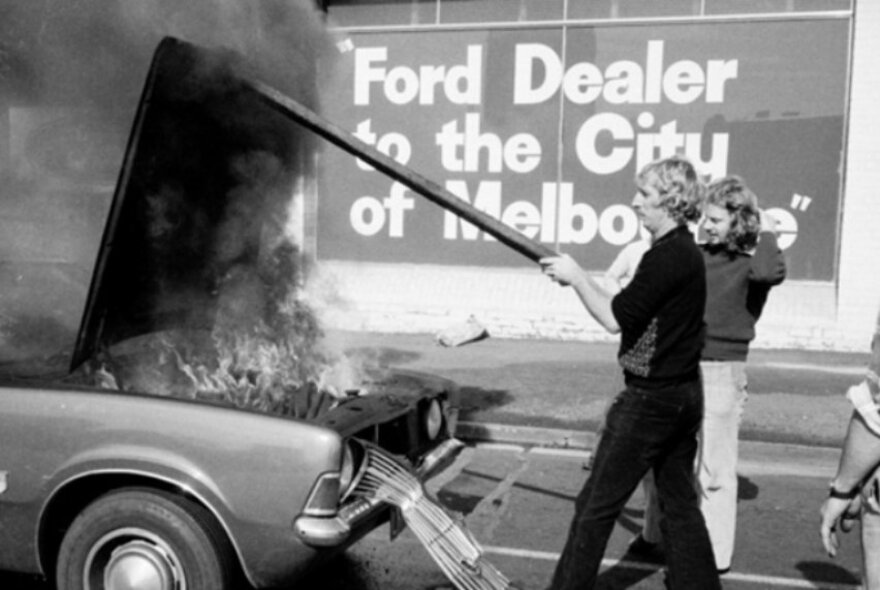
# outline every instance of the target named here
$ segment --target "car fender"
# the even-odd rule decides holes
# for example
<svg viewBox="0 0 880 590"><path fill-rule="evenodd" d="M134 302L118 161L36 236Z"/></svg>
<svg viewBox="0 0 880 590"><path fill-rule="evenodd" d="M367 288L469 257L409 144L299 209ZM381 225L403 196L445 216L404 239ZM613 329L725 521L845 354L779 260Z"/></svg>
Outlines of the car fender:
<svg viewBox="0 0 880 590"><path fill-rule="evenodd" d="M90 450L73 459L47 483L48 492L39 512L36 546L45 549L50 546L49 554L54 556L57 543L60 539L47 542L57 509L71 510L70 498L93 500L110 491L126 487L142 487L173 490L199 503L211 513L224 531L246 575L248 569L234 527L227 500L214 482L198 466L178 455L158 452L154 449L131 446L126 448L112 445L107 448ZM39 569L43 572L51 571L53 564L42 562L46 554L41 549L37 556ZM83 490L89 490L83 497Z"/></svg>
<svg viewBox="0 0 880 590"><path fill-rule="evenodd" d="M314 557L314 549L304 545L294 532L293 522L305 504L314 482L320 474L337 469L341 461L342 437L335 430L300 421L201 402L117 392L56 390L44 388L9 388L0 400L0 468L8 471L8 488L0 500L4 507L0 516L0 541L9 537L8 566L30 571L36 547L45 546L43 519L53 514L52 507L79 484L99 481L100 477L159 482L190 494L215 514L227 533L254 585L264 585L289 574ZM5 536L2 529L12 522L14 526Z"/></svg>

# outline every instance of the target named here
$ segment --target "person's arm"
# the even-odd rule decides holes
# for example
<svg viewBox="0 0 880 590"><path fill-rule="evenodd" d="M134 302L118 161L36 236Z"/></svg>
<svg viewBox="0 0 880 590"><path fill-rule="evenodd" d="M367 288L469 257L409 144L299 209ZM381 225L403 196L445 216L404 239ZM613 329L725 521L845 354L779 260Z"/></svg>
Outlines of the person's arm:
<svg viewBox="0 0 880 590"><path fill-rule="evenodd" d="M761 209L760 216L761 230L756 247L752 255L750 269L749 280L757 283L761 283L773 286L782 283L786 275L786 265L784 255L778 245L776 233L777 221Z"/></svg>
<svg viewBox="0 0 880 590"><path fill-rule="evenodd" d="M568 255L559 255L561 256L542 258L540 262L544 273L554 281L564 286L571 286L590 315L610 333L615 334L621 331L612 311L611 302L613 295L588 274Z"/></svg>
<svg viewBox="0 0 880 590"><path fill-rule="evenodd" d="M686 285L691 284L696 277L694 264L699 264L702 269L703 263L701 255L697 253L687 262L673 251L668 251L668 245L659 246L659 250L654 248L645 253L631 281L611 302L612 313L622 331L631 330L635 333L644 330L655 317L663 305ZM702 275L700 279L704 282Z"/></svg>
<svg viewBox="0 0 880 590"><path fill-rule="evenodd" d="M850 421L837 472L832 482L835 490L846 492L855 489L870 472L880 464L880 437L867 427L864 421L858 413L854 412Z"/></svg>
<svg viewBox="0 0 880 590"><path fill-rule="evenodd" d="M628 268L628 262L625 249L618 253L618 254L613 262L605 272L603 277L606 290L613 295L622 289L621 279L627 274Z"/></svg>
<svg viewBox="0 0 880 590"><path fill-rule="evenodd" d="M847 395L866 425L876 436L880 437L880 376L877 375L880 371L880 324L878 324L871 342L871 357L866 372L864 381L850 388Z"/></svg>
<svg viewBox="0 0 880 590"><path fill-rule="evenodd" d="M880 434L871 428L860 413L855 411L850 421L837 472L831 484L831 494L822 505L821 512L822 519L820 530L823 543L829 555L834 556L839 545L836 529L838 522L844 531L848 530L845 522L846 514L857 512L858 503L848 498L870 472L880 464ZM874 400L880 399L880 384L872 377L880 371L880 330L876 330L871 345L872 353L868 368L868 375L865 381L868 389Z"/></svg>
<svg viewBox="0 0 880 590"><path fill-rule="evenodd" d="M871 349L872 353L866 374L866 380L868 388L874 400L880 400L880 318L878 318L878 323L874 333L871 345Z"/></svg>
<svg viewBox="0 0 880 590"><path fill-rule="evenodd" d="M856 507L850 506L857 497L859 485L862 481L880 462L880 438L867 427L859 414L854 412L849 425L837 472L831 483L830 494L820 509L821 519L820 532L823 544L829 555L835 557L839 544L836 530L839 523L844 531L848 530L847 526L841 522L841 518L856 511Z"/></svg>

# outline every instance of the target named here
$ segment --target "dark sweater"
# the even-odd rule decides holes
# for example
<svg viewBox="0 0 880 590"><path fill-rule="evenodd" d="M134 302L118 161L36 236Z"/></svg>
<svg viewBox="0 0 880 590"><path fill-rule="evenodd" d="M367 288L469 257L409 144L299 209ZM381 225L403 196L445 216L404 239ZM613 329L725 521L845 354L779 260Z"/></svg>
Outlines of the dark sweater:
<svg viewBox="0 0 880 590"><path fill-rule="evenodd" d="M700 354L703 344L704 326L703 317L706 300L706 275L701 253L688 229L682 225L660 237L644 255L632 280L612 301L612 311L621 329L621 339L618 357L627 384L652 389L698 379Z"/></svg>
<svg viewBox="0 0 880 590"><path fill-rule="evenodd" d="M729 253L724 247L705 244L701 246L706 267L708 298L705 318L707 327L705 347L702 356L704 360L746 361L750 342L755 338L755 325L761 314L772 286L780 284L785 279L786 267L783 255L772 232L762 232L753 254Z"/></svg>

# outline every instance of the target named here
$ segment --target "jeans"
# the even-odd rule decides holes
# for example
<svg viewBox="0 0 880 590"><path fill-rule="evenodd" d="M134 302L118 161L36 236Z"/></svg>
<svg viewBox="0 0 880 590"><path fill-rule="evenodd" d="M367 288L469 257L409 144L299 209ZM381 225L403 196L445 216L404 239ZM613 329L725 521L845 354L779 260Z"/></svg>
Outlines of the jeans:
<svg viewBox="0 0 880 590"><path fill-rule="evenodd" d="M615 522L637 485L649 470L653 471L663 515L661 530L665 542L669 584L672 589L712 590L721 588L709 539L694 486L693 469L703 409L702 382L696 381L656 390L647 390L629 386L618 395L609 409L594 459L591 474L575 502L575 512L566 543L556 567L551 586L551 590L588 590L595 586L602 558Z"/></svg>

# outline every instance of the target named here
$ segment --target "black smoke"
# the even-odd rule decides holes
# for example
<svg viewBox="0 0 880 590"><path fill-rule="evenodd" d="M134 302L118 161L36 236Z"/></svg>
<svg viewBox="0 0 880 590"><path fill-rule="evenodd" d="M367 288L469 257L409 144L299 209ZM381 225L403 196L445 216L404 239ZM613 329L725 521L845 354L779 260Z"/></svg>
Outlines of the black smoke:
<svg viewBox="0 0 880 590"><path fill-rule="evenodd" d="M159 41L168 35L203 47L230 50L241 57L258 77L313 108L318 108L318 78L333 56L333 43L312 0L186 0L1 0L0 11L0 298L0 362L11 360L66 361L78 329L96 255L150 61ZM234 236L226 245L235 245Z"/></svg>

